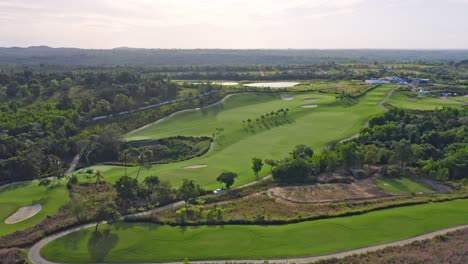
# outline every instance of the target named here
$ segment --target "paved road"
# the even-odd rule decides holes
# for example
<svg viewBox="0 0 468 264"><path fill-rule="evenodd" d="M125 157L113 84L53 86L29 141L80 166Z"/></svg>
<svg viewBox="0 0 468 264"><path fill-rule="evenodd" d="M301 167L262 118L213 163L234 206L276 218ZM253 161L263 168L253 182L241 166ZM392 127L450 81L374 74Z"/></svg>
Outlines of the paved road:
<svg viewBox="0 0 468 264"><path fill-rule="evenodd" d="M433 232L411 238L393 242L367 247L332 254L297 258L275 259L269 260L269 263L308 263L331 258L342 258L356 254L361 254L378 250L393 246L401 246L409 244L415 241L430 239L443 234L463 229L468 228L468 225L463 225ZM96 224L89 224L70 229L48 237L35 244L30 250L28 254L28 257L32 264L61 264L45 260L40 254L40 250L48 243L63 236L88 228L94 227ZM244 260L224 260L190 261L190 263L194 264L213 263L217 264L234 263L248 263L263 264L265 260L251 259ZM168 262L167 264L179 264L183 262ZM150 263L140 263L143 264L152 264Z"/></svg>
<svg viewBox="0 0 468 264"><path fill-rule="evenodd" d="M73 159L71 163L70 164L69 168L66 172L65 174L68 174L74 172L77 166L80 159L80 155L78 153Z"/></svg>

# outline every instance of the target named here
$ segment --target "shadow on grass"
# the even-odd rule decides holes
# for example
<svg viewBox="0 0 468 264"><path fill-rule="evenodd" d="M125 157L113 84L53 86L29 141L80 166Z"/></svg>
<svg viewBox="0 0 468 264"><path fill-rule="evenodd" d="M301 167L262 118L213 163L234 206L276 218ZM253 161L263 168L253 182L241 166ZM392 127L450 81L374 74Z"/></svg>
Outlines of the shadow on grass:
<svg viewBox="0 0 468 264"><path fill-rule="evenodd" d="M93 262L102 262L111 250L117 245L118 241L118 236L115 234L111 234L109 229L105 229L107 230L101 231L93 232L88 242L88 250L90 257Z"/></svg>
<svg viewBox="0 0 468 264"><path fill-rule="evenodd" d="M387 179L388 183L395 187L398 191L406 193L410 192L410 189L402 183L400 182L396 179Z"/></svg>

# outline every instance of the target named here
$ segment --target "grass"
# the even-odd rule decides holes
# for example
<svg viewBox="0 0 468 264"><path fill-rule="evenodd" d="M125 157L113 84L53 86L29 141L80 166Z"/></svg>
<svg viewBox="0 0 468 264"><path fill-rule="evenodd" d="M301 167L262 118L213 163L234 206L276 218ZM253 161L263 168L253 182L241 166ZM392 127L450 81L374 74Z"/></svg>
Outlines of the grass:
<svg viewBox="0 0 468 264"><path fill-rule="evenodd" d="M152 166L150 170L142 169L139 180L151 175L157 175L163 180L169 181L176 187L185 179L193 179L205 188L214 189L223 186L215 180L222 171L232 171L240 174L233 186L238 186L252 181L256 178L251 170L251 158L255 157L280 159L287 155L296 144L310 145L317 153L329 143L348 137L358 132L367 119L372 115L383 111L377 104L394 85L378 87L357 101L349 105L337 102L334 95L313 92L307 93L294 93L294 100L288 101L282 100L280 94L241 94L230 97L224 103L204 109L178 114L158 124L127 136L127 140L150 139L181 135L192 136L210 136L217 133L212 149L208 153L201 157L182 162ZM31 204L31 200L52 197L56 192L59 198L47 200L42 212L25 222L9 226L0 223L0 235L30 227L38 223L48 214L52 214L68 201L65 186L49 192L42 188L30 186L21 186L5 192L0 192L1 216L5 218L22 206ZM267 129L257 127L254 132L245 130L242 125L242 120L249 118L254 119L267 112L275 111L281 108L290 108L289 123ZM114 182L124 174L124 168L117 166L92 166L102 171L107 182ZM196 164L205 164L209 166L201 169L183 169L183 167ZM128 175L135 177L138 167L127 168ZM300 107L305 104L318 104L318 108L308 109ZM259 176L265 176L271 169L265 165ZM321 100L312 103L303 101L307 98L317 98ZM81 181L86 181L84 173L78 173ZM18 203L16 197L21 197ZM220 132L217 128L222 128Z"/></svg>
<svg viewBox="0 0 468 264"><path fill-rule="evenodd" d="M6 235L15 231L22 230L33 226L39 223L47 217L56 214L60 207L69 201L68 190L63 185L46 191L45 187L39 187L37 181L30 183L26 183L0 190L0 236ZM42 210L33 217L21 222L14 224L5 224L4 221L6 219L20 208L26 206L32 205L35 204L42 204Z"/></svg>
<svg viewBox="0 0 468 264"><path fill-rule="evenodd" d="M330 143L350 136L358 131L370 116L383 111L377 104L394 86L390 85L376 88L350 106L336 101L334 95L313 92L307 93L292 93L294 100L289 101L281 100L281 95L259 94L241 94L230 97L224 103L209 108L181 113L154 125L126 136L128 140L155 139L177 135L188 136L216 136L211 151L204 156L183 162L154 166L149 170L142 172L143 178L151 174L157 174L160 178L171 181L175 186L179 185L184 178L194 179L204 187L216 189L222 186L214 180L222 171L232 171L238 173L240 178L236 179L235 187L252 181L256 178L251 170L250 160L254 157L278 159L284 157L296 144L305 144L310 146L317 152ZM268 129L255 127L254 131L246 131L242 124L242 120L259 118L262 114L281 108L289 108L288 121L279 126ZM207 164L207 168L197 169L183 169L183 167L197 164ZM301 108L306 104L316 104L320 107L311 109ZM311 103L303 100L309 98L316 98L321 100ZM270 171L266 166L260 175L264 176Z"/></svg>
<svg viewBox="0 0 468 264"><path fill-rule="evenodd" d="M419 97L414 97L415 93L410 92L396 91L387 102L388 103L396 107L414 110L434 110L438 108L446 107L450 107L461 108L463 105L463 103L458 101L440 98L441 97L431 97L427 96Z"/></svg>
<svg viewBox="0 0 468 264"><path fill-rule="evenodd" d="M427 192L431 192L432 190L427 186L422 183L420 183L408 178L382 178L384 179L379 179L377 182L377 186L383 190L387 192L394 193L410 193Z"/></svg>
<svg viewBox="0 0 468 264"><path fill-rule="evenodd" d="M355 216L314 221L278 226L246 226L238 225L191 227L180 227L160 226L152 224L133 224L121 223L108 227L102 227L102 233L95 234L93 229L83 230L58 239L45 246L41 252L46 259L57 262L89 263L94 262L147 262L180 261L186 258L191 260L238 259L264 259L288 257L295 257L326 254L404 239L441 229L464 224L468 222L468 199L396 208Z"/></svg>

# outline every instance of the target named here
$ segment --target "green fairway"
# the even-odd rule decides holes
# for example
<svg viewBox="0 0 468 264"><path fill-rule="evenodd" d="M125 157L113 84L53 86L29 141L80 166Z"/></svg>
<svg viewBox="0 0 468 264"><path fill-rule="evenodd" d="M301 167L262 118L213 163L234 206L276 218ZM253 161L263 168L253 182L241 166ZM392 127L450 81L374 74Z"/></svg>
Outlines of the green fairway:
<svg viewBox="0 0 468 264"><path fill-rule="evenodd" d="M408 193L425 192L429 192L433 191L430 188L423 184L407 178L386 178L382 179L377 180L377 186L383 190L387 192L394 193Z"/></svg>
<svg viewBox="0 0 468 264"><path fill-rule="evenodd" d="M426 97L428 96L420 97L409 97L415 93L409 92L396 91L387 102L388 103L396 107L404 108L408 109L417 110L435 110L436 108L449 107L454 107L459 108L463 106L463 102L437 97Z"/></svg>
<svg viewBox="0 0 468 264"><path fill-rule="evenodd" d="M63 185L49 190L48 191L43 187L38 186L38 182L36 180L35 182L22 184L4 189L5 190L0 190L0 236L19 230L22 230L35 225L45 219L48 215L50 216L55 214L61 206L69 201L68 191ZM31 218L15 224L5 224L4 221L6 219L20 208L24 206L34 205L35 204L42 204L42 210L37 214Z"/></svg>
<svg viewBox="0 0 468 264"><path fill-rule="evenodd" d="M351 136L358 131L370 116L384 111L377 105L394 86L388 85L379 87L359 99L337 101L334 95L313 92L307 93L289 93L295 98L291 100L282 100L282 95L276 94L242 94L231 96L223 103L209 108L181 113L127 136L127 140L155 139L172 136L211 136L215 133L216 137L210 152L201 157L177 163L153 166L149 171L142 172L143 178L153 173L177 186L185 178L193 179L207 188L217 188L221 185L214 180L222 171L233 171L240 174L234 186L254 181L255 177L251 169L250 159L254 157L277 159L284 157L296 144L305 144L310 146L318 152L329 143ZM269 129L259 128L254 121L254 131L246 131L241 121L250 118L254 120L263 114L281 108L289 108L288 122ZM205 169L184 169L183 167L191 165L208 165ZM318 105L318 108L303 108L302 106L311 104ZM260 174L264 177L269 170L266 166ZM311 98L319 100L311 101L306 100Z"/></svg>
<svg viewBox="0 0 468 264"><path fill-rule="evenodd" d="M441 229L468 223L468 200L457 200L448 202L428 204L390 209L357 216L329 219L278 226L266 226L232 225L208 227L180 227L160 226L152 224L136 224L122 223L109 227L102 227L99 235L94 234L94 229L84 230L58 239L45 246L41 253L47 260L70 263L119 262L147 262L180 261L186 258L191 260L238 259L262 259L316 255L325 254L394 241L419 235Z"/></svg>

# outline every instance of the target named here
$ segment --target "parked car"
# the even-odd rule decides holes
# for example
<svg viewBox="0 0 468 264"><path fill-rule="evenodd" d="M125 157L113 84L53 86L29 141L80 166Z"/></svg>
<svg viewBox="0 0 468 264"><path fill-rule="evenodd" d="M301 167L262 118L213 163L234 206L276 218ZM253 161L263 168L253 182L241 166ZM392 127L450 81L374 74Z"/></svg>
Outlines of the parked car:
<svg viewBox="0 0 468 264"><path fill-rule="evenodd" d="M226 191L222 189L215 189L217 190L213 191L213 194L220 194Z"/></svg>

